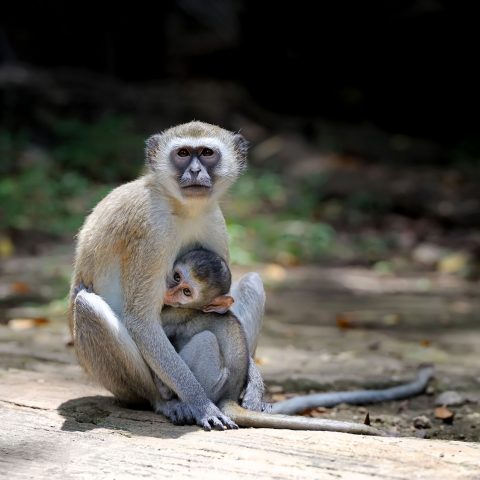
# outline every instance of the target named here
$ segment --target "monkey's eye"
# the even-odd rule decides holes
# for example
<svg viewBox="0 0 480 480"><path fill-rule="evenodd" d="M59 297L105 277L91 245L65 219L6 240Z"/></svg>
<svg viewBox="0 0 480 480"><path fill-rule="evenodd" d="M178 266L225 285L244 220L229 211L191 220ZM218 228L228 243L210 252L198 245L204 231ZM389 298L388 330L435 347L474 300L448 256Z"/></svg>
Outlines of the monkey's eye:
<svg viewBox="0 0 480 480"><path fill-rule="evenodd" d="M188 297L190 297L192 294L190 289L186 288L183 289L183 294Z"/></svg>
<svg viewBox="0 0 480 480"><path fill-rule="evenodd" d="M212 149L208 148L203 148L202 153L201 151L201 156L212 156L214 153Z"/></svg>
<svg viewBox="0 0 480 480"><path fill-rule="evenodd" d="M179 273L177 272L175 272L173 276L174 281L177 283L179 283L181 279L181 277Z"/></svg>
<svg viewBox="0 0 480 480"><path fill-rule="evenodd" d="M185 157L190 156L190 155L189 151L185 148L181 148L177 153L177 155L181 157Z"/></svg>

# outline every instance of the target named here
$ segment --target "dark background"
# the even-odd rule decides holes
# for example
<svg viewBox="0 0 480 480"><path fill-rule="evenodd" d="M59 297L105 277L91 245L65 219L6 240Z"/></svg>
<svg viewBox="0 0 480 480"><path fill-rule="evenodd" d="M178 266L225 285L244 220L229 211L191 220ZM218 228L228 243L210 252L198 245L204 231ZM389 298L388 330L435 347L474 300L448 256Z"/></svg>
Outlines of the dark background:
<svg viewBox="0 0 480 480"><path fill-rule="evenodd" d="M3 6L0 24L0 219L0 229L17 249L30 248L33 233L71 238L87 212L109 189L138 175L142 167L143 141L153 132L195 118L240 131L251 141L250 172L233 192L234 207L226 210L233 245L250 245L236 260L267 259L283 262L332 261L375 264L402 256L410 266L416 247L436 250L428 269L450 253L460 252L476 265L480 246L480 195L478 191L480 147L478 132L479 93L477 16L472 3L435 0L389 1L281 2L171 0L149 4L140 2L126 6L70 2L12 3ZM284 221L303 222L285 243L277 243L285 231ZM467 273L475 278L477 267L471 267ZM266 223L279 226L264 232Z"/></svg>
<svg viewBox="0 0 480 480"><path fill-rule="evenodd" d="M46 69L70 67L101 74L136 83L170 79L180 80L212 78L235 82L243 86L259 106L275 113L302 116L307 126L310 117L352 121L370 121L391 132L422 136L450 145L477 137L479 94L477 16L471 7L474 3L436 0L388 1L288 2L284 3L212 0L208 1L179 0L120 6L87 5L77 2L8 3L2 7L0 58L2 62L15 61Z"/></svg>

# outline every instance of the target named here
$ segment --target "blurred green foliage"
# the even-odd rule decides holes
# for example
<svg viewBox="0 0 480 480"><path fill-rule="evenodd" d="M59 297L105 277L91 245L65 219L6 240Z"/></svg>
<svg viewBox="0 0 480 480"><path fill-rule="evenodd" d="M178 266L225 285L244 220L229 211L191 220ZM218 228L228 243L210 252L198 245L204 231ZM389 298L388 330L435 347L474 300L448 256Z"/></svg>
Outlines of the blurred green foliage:
<svg viewBox="0 0 480 480"><path fill-rule="evenodd" d="M144 138L135 132L131 120L124 117L105 115L100 120L90 123L86 123L77 119L70 119L52 123L52 130L56 138L57 145L52 149L51 153L56 165L62 169L74 170L82 173L89 178L101 182L118 182L134 178L138 174L141 163Z"/></svg>
<svg viewBox="0 0 480 480"><path fill-rule="evenodd" d="M88 123L75 119L51 121L49 134L53 139L53 146L40 146L33 143L26 132L13 134L4 130L0 132L0 230L34 230L52 234L69 235L77 230L88 212L115 184L135 177L141 169L142 159L143 137L137 134L129 120L122 117L105 115L95 122Z"/></svg>
<svg viewBox="0 0 480 480"><path fill-rule="evenodd" d="M136 177L142 169L144 136L137 133L130 119L120 116L106 115L92 122L68 118L48 121L48 132L42 145L33 141L26 132L0 131L0 232L12 230L28 231L32 230L69 237L79 228L85 216L106 193L117 185ZM324 198L325 184L329 179L326 173L295 177L258 167L251 167L234 185L224 204L231 242L231 258L234 263L245 264L260 261L273 261L288 265L330 259L351 261L359 257L375 263L389 256L391 245L387 236L363 231L353 232L347 241L336 230L336 225L361 225L372 215L389 210L389 202L368 192L353 193L345 198Z"/></svg>
<svg viewBox="0 0 480 480"><path fill-rule="evenodd" d="M249 263L256 260L277 261L286 264L318 260L331 250L335 240L335 231L331 226L315 218L323 177L315 176L301 182L293 181L278 173L266 172L252 169L232 187L231 200L227 205L226 214L231 243L231 260L237 263Z"/></svg>

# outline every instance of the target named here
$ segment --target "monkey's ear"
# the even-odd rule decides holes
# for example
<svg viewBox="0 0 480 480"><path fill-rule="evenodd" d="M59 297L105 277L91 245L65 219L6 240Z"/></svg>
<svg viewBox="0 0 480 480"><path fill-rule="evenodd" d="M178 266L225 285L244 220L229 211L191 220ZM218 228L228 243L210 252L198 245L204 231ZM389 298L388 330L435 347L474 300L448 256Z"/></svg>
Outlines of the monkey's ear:
<svg viewBox="0 0 480 480"><path fill-rule="evenodd" d="M159 134L155 134L150 137L146 140L145 147L146 163L150 168L154 168L156 162L155 159L157 152L158 152L161 135Z"/></svg>
<svg viewBox="0 0 480 480"><path fill-rule="evenodd" d="M249 146L249 142L239 133L236 133L233 138L234 145L238 155L240 161L240 165L241 171L245 169L247 165L247 155Z"/></svg>
<svg viewBox="0 0 480 480"><path fill-rule="evenodd" d="M208 305L202 308L203 312L215 312L221 314L226 313L234 302L233 296L226 295L222 295L217 297Z"/></svg>

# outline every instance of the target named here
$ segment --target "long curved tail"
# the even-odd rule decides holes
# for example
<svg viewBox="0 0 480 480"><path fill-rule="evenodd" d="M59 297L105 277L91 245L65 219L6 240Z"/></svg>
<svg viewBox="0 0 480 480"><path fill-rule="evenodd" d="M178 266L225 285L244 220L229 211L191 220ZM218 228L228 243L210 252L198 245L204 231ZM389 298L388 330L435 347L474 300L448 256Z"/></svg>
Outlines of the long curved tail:
<svg viewBox="0 0 480 480"><path fill-rule="evenodd" d="M364 390L332 392L300 396L290 399L273 403L271 412L275 414L284 414L289 415L301 412L316 407L331 407L343 403L357 405L362 404L377 403L385 401L398 400L415 396L420 394L424 391L433 375L434 371L433 366L424 366L419 369L416 377L412 382L381 390Z"/></svg>
<svg viewBox="0 0 480 480"><path fill-rule="evenodd" d="M222 411L241 427L266 428L301 430L324 431L329 431L358 434L369 435L385 436L385 433L373 427L364 424L344 422L335 420L273 414L246 410L233 401L227 400L221 406Z"/></svg>

